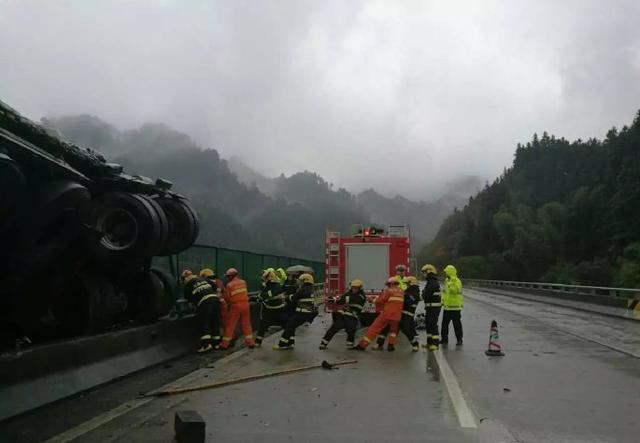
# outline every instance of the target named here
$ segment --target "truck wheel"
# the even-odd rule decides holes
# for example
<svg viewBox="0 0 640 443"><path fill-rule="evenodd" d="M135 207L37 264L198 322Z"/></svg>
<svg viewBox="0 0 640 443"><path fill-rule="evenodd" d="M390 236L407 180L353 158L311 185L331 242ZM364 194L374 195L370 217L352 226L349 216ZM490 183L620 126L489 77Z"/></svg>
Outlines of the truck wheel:
<svg viewBox="0 0 640 443"><path fill-rule="evenodd" d="M51 182L33 198L34 203L30 208L26 208L21 218L25 222L19 227L18 240L16 246L17 253L13 261L14 272L18 274L32 274L37 273L45 269L58 258L70 249L71 245L85 232L83 226L87 219L90 205L90 195L88 189L75 182L67 181Z"/></svg>
<svg viewBox="0 0 640 443"><path fill-rule="evenodd" d="M178 286L175 278L170 274L162 270L153 268L149 271L155 275L161 280L165 292L164 301L164 305L160 313L160 317L168 314L172 308L175 304L177 297Z"/></svg>
<svg viewBox="0 0 640 443"><path fill-rule="evenodd" d="M19 205L23 200L23 196L25 187L25 179L21 170L17 164L12 158L5 154L0 153L0 194L2 197L0 200L0 230L4 230L5 226L5 222L17 209Z"/></svg>
<svg viewBox="0 0 640 443"><path fill-rule="evenodd" d="M155 272L149 271L145 271L135 276L134 281L128 292L129 300L129 305L132 317L137 321L143 323L150 323L165 315L167 301L168 295L162 280Z"/></svg>
<svg viewBox="0 0 640 443"><path fill-rule="evenodd" d="M51 303L51 311L54 317L59 323L65 335L76 335L96 333L108 330L113 326L115 317L120 307L114 287L109 279L97 272L91 271L79 271L72 275L68 274L58 282L53 293L53 299Z"/></svg>
<svg viewBox="0 0 640 443"><path fill-rule="evenodd" d="M137 260L156 255L163 248L167 233L167 223L163 212L159 206L145 195L116 192L103 196L95 203L92 218L94 226L103 234L99 242L99 248L109 251L115 257L130 260Z"/></svg>
<svg viewBox="0 0 640 443"><path fill-rule="evenodd" d="M199 231L199 220L196 212L186 199L166 197L156 198L157 203L162 207L167 218L169 226L168 238L164 248L160 254L164 256L178 253L186 249L192 245L198 237Z"/></svg>

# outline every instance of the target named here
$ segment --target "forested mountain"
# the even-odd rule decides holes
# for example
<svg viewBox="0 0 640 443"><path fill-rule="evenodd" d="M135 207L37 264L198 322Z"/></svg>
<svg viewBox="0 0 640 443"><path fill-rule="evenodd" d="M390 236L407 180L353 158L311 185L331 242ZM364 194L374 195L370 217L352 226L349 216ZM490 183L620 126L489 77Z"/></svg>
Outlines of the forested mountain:
<svg viewBox="0 0 640 443"><path fill-rule="evenodd" d="M419 254L420 262L435 262L441 266L449 262L457 264L463 277L488 278L640 287L640 111L631 126L609 130L604 140L569 141L544 134L539 138L536 134L530 143L517 146L513 165L497 179L468 201L466 206L446 219L433 242L426 246Z"/></svg>
<svg viewBox="0 0 640 443"><path fill-rule="evenodd" d="M407 223L411 226L412 242L416 249L433 239L442 222L455 208L464 206L470 196L482 188L482 180L476 176L464 176L447 185L447 192L432 202L417 202L398 196L391 198L380 195L373 187L354 196L344 189L332 190L333 187L316 174L307 171L287 177L283 175L275 178L269 178L252 169L236 156L229 159L229 167L245 185L255 185L265 194L282 198L289 202L298 203L308 207L313 207L319 204L332 206L340 211L334 215L339 217L348 213L352 220L370 220L381 225L403 224Z"/></svg>

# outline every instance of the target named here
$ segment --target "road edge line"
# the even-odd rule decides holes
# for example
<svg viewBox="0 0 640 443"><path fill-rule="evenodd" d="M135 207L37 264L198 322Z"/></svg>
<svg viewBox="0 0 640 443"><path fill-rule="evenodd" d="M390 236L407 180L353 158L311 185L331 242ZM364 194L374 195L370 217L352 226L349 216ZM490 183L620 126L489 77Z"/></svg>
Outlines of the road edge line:
<svg viewBox="0 0 640 443"><path fill-rule="evenodd" d="M475 415L468 405L465 399L456 377L454 373L441 350L438 350L434 352L440 373L444 380L446 389L457 416L461 428L477 428L477 420L475 419Z"/></svg>

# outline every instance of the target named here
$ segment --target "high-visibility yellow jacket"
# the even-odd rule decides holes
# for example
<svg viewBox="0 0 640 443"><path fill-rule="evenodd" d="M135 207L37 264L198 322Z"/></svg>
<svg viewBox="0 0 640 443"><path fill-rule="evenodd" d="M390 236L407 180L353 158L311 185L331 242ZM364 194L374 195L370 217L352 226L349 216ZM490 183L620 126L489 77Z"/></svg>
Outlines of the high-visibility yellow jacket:
<svg viewBox="0 0 640 443"><path fill-rule="evenodd" d="M403 291L407 289L407 284L404 277L400 276L401 275L396 275L395 277L398 282L398 287Z"/></svg>
<svg viewBox="0 0 640 443"><path fill-rule="evenodd" d="M445 279L441 293L442 301L442 309L452 311L460 311L463 307L462 285L460 280L457 276L457 271L455 267L451 265L447 265L444 270L445 274Z"/></svg>

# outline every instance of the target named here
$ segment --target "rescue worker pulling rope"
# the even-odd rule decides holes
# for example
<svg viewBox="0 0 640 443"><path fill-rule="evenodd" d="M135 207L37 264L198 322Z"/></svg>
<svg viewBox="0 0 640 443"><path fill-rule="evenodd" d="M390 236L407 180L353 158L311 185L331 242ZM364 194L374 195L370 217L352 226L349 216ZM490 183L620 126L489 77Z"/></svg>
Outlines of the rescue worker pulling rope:
<svg viewBox="0 0 640 443"><path fill-rule="evenodd" d="M396 277L390 277L386 283L387 287L375 301L376 305L382 309L381 311L360 341L359 344L351 349L356 350L365 350L369 343L374 340L385 326L389 325L389 338L388 351L394 351L396 342L399 323L401 318L404 299L403 291L398 287L399 283Z"/></svg>
<svg viewBox="0 0 640 443"><path fill-rule="evenodd" d="M264 271L262 275L263 288L259 296L259 300L261 304L260 309L260 322L255 341L257 346L261 346L265 334L270 326L276 326L284 327L286 320L286 305L285 294L283 293L281 285L274 270L271 268Z"/></svg>
<svg viewBox="0 0 640 443"><path fill-rule="evenodd" d="M425 323L427 339L426 347L431 351L435 351L439 348L440 338L438 328L438 320L441 308L441 303L440 286L437 277L437 272L436 267L430 264L426 264L421 269L422 274L425 276L426 282L425 286L422 292L422 298L425 304Z"/></svg>
<svg viewBox="0 0 640 443"><path fill-rule="evenodd" d="M418 352L420 348L419 337L416 330L415 319L415 312L420 299L419 281L413 276L407 276L404 280L407 288L404 292L404 299L401 320L400 318L399 328L407 338L412 347L412 352ZM373 349L378 350L382 350L390 328L386 326L377 337L377 345Z"/></svg>
<svg viewBox="0 0 640 443"><path fill-rule="evenodd" d="M206 279L195 275L191 270L186 269L181 272L181 279L184 285L184 298L191 302L196 308L197 320L201 331L200 342L200 348L196 351L199 353L210 351L220 341L219 306L219 302L220 296L216 290L215 284L213 284Z"/></svg>
<svg viewBox="0 0 640 443"><path fill-rule="evenodd" d="M220 346L221 349L227 349L234 335L237 323L240 321L241 327L245 342L249 348L253 348L255 344L253 339L247 286L245 281L238 276L238 271L234 268L230 268L224 273L228 280L224 292L224 297L229 306L229 311L228 318Z"/></svg>
<svg viewBox="0 0 640 443"><path fill-rule="evenodd" d="M328 344L336 333L343 329L347 332L347 338L346 345L349 349L354 346L355 335L359 319L360 314L366 301L366 297L363 289L363 282L358 279L354 279L350 284L350 289L337 299L334 303L344 305L337 311L332 324L325 334L319 347L320 351L326 349Z"/></svg>
<svg viewBox="0 0 640 443"><path fill-rule="evenodd" d="M273 350L280 350L293 349L295 344L295 332L297 327L305 323L311 323L318 313L315 304L313 283L314 285L314 280L312 274L304 273L298 279L300 286L294 295L290 296L291 309L293 313L288 318L284 328L284 331L278 344L273 346Z"/></svg>

